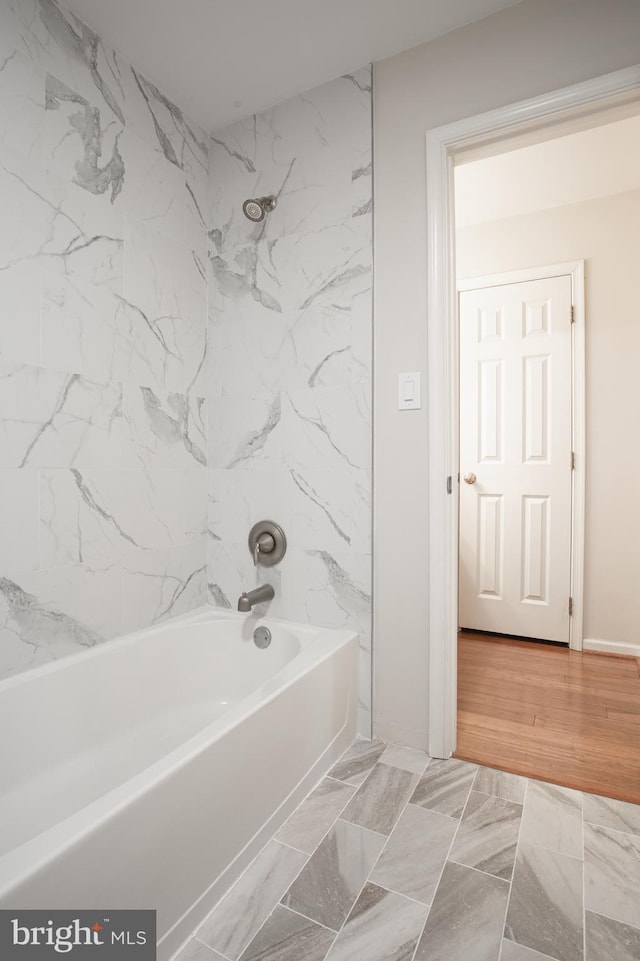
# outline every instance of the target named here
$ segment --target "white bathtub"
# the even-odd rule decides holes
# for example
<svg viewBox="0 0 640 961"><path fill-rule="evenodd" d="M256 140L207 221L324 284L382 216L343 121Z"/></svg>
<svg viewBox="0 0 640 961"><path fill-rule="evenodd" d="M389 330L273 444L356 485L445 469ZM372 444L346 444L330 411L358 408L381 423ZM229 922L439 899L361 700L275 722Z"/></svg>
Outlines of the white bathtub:
<svg viewBox="0 0 640 961"><path fill-rule="evenodd" d="M159 961L167 960L200 922L261 847L355 737L357 697L357 636L349 631L334 631L207 608L159 627L133 634L0 682L0 908L152 908L157 910ZM272 644L262 651L253 644L253 629L264 624L273 632Z"/></svg>

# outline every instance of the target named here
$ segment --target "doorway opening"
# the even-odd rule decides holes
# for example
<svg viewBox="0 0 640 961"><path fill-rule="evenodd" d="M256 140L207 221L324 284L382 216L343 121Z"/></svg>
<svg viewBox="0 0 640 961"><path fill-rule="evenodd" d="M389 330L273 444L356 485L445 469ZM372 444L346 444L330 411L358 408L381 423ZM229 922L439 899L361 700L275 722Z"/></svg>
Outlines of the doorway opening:
<svg viewBox="0 0 640 961"><path fill-rule="evenodd" d="M454 167L463 162L552 139L574 130L584 130L611 122L613 109L620 118L637 114L640 91L640 67L634 67L532 100L430 131L427 137L427 190L429 253L428 262L429 402L430 480L430 678L429 682L430 752L434 757L449 757L456 747L457 630L458 626L458 493L455 479L462 468L458 458L459 428L457 307L454 212ZM543 529L541 503L531 505L532 516Z"/></svg>

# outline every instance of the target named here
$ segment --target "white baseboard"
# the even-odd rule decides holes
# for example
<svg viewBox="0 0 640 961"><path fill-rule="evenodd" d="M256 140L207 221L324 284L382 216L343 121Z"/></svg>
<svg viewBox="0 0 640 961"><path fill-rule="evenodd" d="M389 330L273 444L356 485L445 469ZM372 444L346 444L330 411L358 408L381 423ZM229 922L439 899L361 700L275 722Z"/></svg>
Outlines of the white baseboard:
<svg viewBox="0 0 640 961"><path fill-rule="evenodd" d="M583 641L583 650L588 651L598 651L613 654L619 654L637 657L640 657L640 644L628 644L609 640L585 638Z"/></svg>

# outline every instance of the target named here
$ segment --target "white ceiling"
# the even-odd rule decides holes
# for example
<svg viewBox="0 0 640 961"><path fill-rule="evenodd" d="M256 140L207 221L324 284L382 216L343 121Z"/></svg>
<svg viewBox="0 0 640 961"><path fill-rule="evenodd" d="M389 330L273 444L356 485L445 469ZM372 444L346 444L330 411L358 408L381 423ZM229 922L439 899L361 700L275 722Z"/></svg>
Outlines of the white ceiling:
<svg viewBox="0 0 640 961"><path fill-rule="evenodd" d="M502 219L640 189L640 115L598 126L477 161L463 164L455 168L455 200L457 225L462 226Z"/></svg>
<svg viewBox="0 0 640 961"><path fill-rule="evenodd" d="M264 109L339 76L422 43L517 3L521 0L66 0L68 6L194 119L210 131Z"/></svg>

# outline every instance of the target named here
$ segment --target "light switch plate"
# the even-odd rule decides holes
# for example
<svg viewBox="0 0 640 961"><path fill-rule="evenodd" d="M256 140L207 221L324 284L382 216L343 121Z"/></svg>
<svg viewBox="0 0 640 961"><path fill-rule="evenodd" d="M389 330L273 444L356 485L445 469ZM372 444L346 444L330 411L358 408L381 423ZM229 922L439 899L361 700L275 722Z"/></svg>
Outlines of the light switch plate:
<svg viewBox="0 0 640 961"><path fill-rule="evenodd" d="M398 375L398 410L413 410L421 408L421 375L419 371L403 372Z"/></svg>

